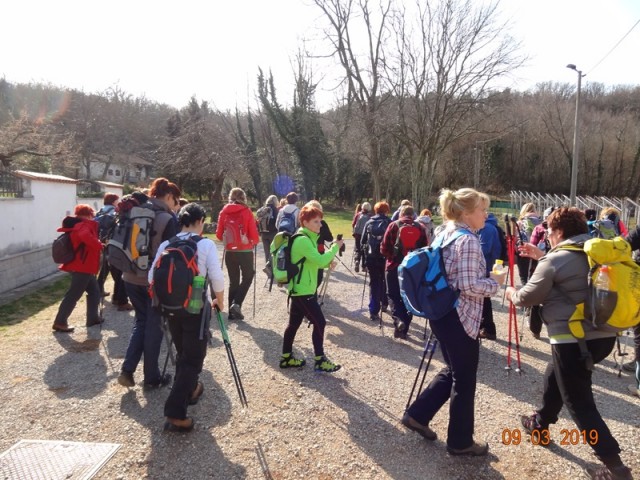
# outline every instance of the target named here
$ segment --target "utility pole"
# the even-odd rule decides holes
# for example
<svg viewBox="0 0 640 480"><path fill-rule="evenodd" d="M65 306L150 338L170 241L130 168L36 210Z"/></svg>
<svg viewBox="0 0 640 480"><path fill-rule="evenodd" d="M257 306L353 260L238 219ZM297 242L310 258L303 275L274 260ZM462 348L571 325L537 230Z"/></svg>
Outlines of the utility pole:
<svg viewBox="0 0 640 480"><path fill-rule="evenodd" d="M578 77L576 98L575 121L575 126L573 142L572 163L571 172L570 195L570 202L571 206L576 206L577 185L579 152L580 144L580 137L579 133L580 123L580 108L581 86L581 80L584 75L583 75L582 71L577 69L576 65L568 63L567 68L577 71Z"/></svg>

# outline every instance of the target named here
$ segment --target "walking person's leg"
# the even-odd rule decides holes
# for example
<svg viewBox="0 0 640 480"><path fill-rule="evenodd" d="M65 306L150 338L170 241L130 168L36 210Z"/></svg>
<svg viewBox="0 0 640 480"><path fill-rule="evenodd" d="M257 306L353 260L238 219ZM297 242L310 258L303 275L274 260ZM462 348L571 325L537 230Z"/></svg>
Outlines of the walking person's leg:
<svg viewBox="0 0 640 480"><path fill-rule="evenodd" d="M241 280L239 286L234 295L234 303L241 307L252 284L255 275L254 266L254 251L247 251L249 252L237 253L239 266L241 273Z"/></svg>
<svg viewBox="0 0 640 480"><path fill-rule="evenodd" d="M96 278L91 275L83 273L71 272L71 282L69 288L65 294L59 308L53 323L53 328L56 329L56 327L63 329L68 327L68 319L86 289L91 277Z"/></svg>

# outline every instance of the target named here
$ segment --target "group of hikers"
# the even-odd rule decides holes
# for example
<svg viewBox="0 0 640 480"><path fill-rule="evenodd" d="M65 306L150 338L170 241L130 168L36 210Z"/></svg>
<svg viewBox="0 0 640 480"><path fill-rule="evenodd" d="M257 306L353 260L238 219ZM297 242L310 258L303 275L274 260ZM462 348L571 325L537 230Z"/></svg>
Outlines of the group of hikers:
<svg viewBox="0 0 640 480"><path fill-rule="evenodd" d="M172 384L164 409L166 431L192 431L195 421L187 415L188 406L197 403L205 388L199 378L206 353L211 312L224 310L225 282L215 243L202 235L206 213L200 205L182 200L178 185L159 177L145 190L120 198L105 194L105 206L97 215L89 205L77 205L73 216L65 217L60 231L69 234L75 256L59 268L71 273L71 283L52 326L55 332L74 332L67 320L83 293L87 293L87 327L103 323L99 307L107 272L114 278L113 304L120 310L134 309L135 321L118 382L127 388L135 385L134 374L143 355L143 387L156 388ZM507 271L491 269L497 260L507 259L507 240L495 217L489 211L490 197L471 188L441 191L438 210L444 222L435 229L431 210L416 212L408 199L393 214L387 201L359 204L353 219L354 267L369 278L369 317L379 323L384 310L392 315L395 339L407 339L412 318L403 301L399 269L410 252L428 247L441 249L445 277L458 295L455 305L439 318L429 318L430 329L440 343L444 366L404 413L401 424L430 441L438 437L428 424L449 400L449 423L445 447L451 455L486 456L489 444L474 439L474 412L480 340L497 338L490 299L505 282ZM616 212L602 212L601 219L572 207L548 208L541 219L529 203L522 208L518 224L517 263L521 288L506 287L506 297L517 306L530 308L530 330L538 339L543 322L547 327L552 356L544 375L544 389L540 407L520 420L528 434L548 435L548 426L556 422L564 405L580 430L596 431L599 440L590 446L604 465L588 472L592 478L630 479L632 475L619 456L621 449L599 413L592 393L592 368L584 362L584 347L595 364L611 354L617 334L587 327L582 343L572 336L568 326L579 304L584 303L589 293L587 258L570 250L607 228L624 237L634 251L640 248L640 226L628 233ZM283 335L280 368L302 368L307 361L293 353L293 346L297 331L306 317L313 328L314 371L336 373L342 366L328 358L324 349L325 316L317 295L326 268L335 268L338 253L345 247L340 235L336 240L323 217L322 205L315 200L298 207L298 195L292 192L280 201L272 194L254 215L241 188L233 188L217 219L216 236L223 244L223 260L228 272L228 320L243 321L242 307L255 276L257 244L262 243L266 262L265 274L272 279L277 268L275 239L284 233L289 238L286 267L295 266L295 272L287 280L289 316ZM177 352L175 378L159 369L158 361L163 335L163 316ZM164 284L171 281L173 272L178 279L188 278L187 299L171 307ZM133 266L118 261L127 242L116 241L128 227L139 237L128 231L128 243L147 241L126 256ZM640 331L635 327L636 360L627 365L636 371L635 395L640 391ZM112 231L102 234L103 223ZM103 221L106 214L113 222Z"/></svg>

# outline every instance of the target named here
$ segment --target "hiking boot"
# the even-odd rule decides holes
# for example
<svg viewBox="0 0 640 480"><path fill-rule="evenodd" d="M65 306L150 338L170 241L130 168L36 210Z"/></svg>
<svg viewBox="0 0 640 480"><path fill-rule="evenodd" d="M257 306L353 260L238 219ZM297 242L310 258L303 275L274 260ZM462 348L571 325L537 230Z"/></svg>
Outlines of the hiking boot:
<svg viewBox="0 0 640 480"><path fill-rule="evenodd" d="M122 371L117 380L120 385L127 387L131 387L135 386L135 382L134 380L133 373L124 371Z"/></svg>
<svg viewBox="0 0 640 480"><path fill-rule="evenodd" d="M170 374L164 374L158 381L154 382L145 382L144 385L143 385L145 389L155 389L163 387L171 383L172 377Z"/></svg>
<svg viewBox="0 0 640 480"><path fill-rule="evenodd" d="M542 423L539 415L537 412L533 412L530 416L522 415L520 417L521 424L531 439L536 431L534 444L544 446L548 446L550 442L545 441L548 437L548 424Z"/></svg>
<svg viewBox="0 0 640 480"><path fill-rule="evenodd" d="M127 303L123 304L119 304L117 307L117 311L130 311L134 309L133 305L130 303Z"/></svg>
<svg viewBox="0 0 640 480"><path fill-rule="evenodd" d="M388 313L390 313L389 306L390 305L382 305L381 310L381 312Z"/></svg>
<svg viewBox="0 0 640 480"><path fill-rule="evenodd" d="M622 364L622 369L625 371L635 373L636 369L636 361L631 361Z"/></svg>
<svg viewBox="0 0 640 480"><path fill-rule="evenodd" d="M454 455L480 456L487 455L489 448L488 444L485 442L473 442L469 447L462 449L455 449L447 446L447 450L449 454Z"/></svg>
<svg viewBox="0 0 640 480"><path fill-rule="evenodd" d="M333 373L337 371L341 368L341 365L336 364L330 361L327 357L323 355L324 356L315 356L315 363L314 370L317 372Z"/></svg>
<svg viewBox="0 0 640 480"><path fill-rule="evenodd" d="M354 269L356 273L359 273L360 269L359 270L359 266L356 262Z"/></svg>
<svg viewBox="0 0 640 480"><path fill-rule="evenodd" d="M103 317L99 317L96 319L91 321L87 321L86 323L86 327L90 327L104 323L105 319Z"/></svg>
<svg viewBox="0 0 640 480"><path fill-rule="evenodd" d="M490 340L496 340L497 336L496 337L496 333L490 333L485 329L481 329L478 336L480 338Z"/></svg>
<svg viewBox="0 0 640 480"><path fill-rule="evenodd" d="M73 333L75 329L76 328L67 324L56 324L54 323L52 327L52 328L54 332L69 333Z"/></svg>
<svg viewBox="0 0 640 480"><path fill-rule="evenodd" d="M244 317L241 311L241 306L233 302L229 308L229 312L228 319L233 320L244 320Z"/></svg>
<svg viewBox="0 0 640 480"><path fill-rule="evenodd" d="M423 425L414 420L406 411L401 421L402 424L407 428L417 433L426 439L432 441L437 439L437 435L428 425Z"/></svg>
<svg viewBox="0 0 640 480"><path fill-rule="evenodd" d="M406 340L408 335L407 334L406 327L404 323L396 317L393 317L395 326L394 333L394 338L398 338Z"/></svg>
<svg viewBox="0 0 640 480"><path fill-rule="evenodd" d="M303 367L306 363L306 359L299 359L293 356L290 352L289 354L283 354L280 359L280 368L284 369L287 368L299 368Z"/></svg>
<svg viewBox="0 0 640 480"><path fill-rule="evenodd" d="M632 395L640 397L640 386L639 386L635 384L629 384L627 388L628 390Z"/></svg>
<svg viewBox="0 0 640 480"><path fill-rule="evenodd" d="M588 477L593 480L633 480L633 477L629 468L624 465L620 465L613 467L608 467L605 465L600 465L598 466L587 466L584 470Z"/></svg>
<svg viewBox="0 0 640 480"><path fill-rule="evenodd" d="M371 314L370 317L370 321L378 323L382 321L382 320L381 316L377 314Z"/></svg>

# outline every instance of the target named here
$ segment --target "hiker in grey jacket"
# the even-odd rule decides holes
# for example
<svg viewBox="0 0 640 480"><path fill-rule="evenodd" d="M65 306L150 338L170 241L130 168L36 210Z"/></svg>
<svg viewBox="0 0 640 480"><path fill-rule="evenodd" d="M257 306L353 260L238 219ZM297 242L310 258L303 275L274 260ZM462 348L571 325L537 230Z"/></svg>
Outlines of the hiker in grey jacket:
<svg viewBox="0 0 640 480"><path fill-rule="evenodd" d="M589 267L585 253L563 249L563 246L582 246L589 238L585 215L579 209L562 207L556 210L547 218L548 228L547 235L552 249L541 258L535 271L525 286L518 290L513 287L507 287L507 297L517 306L529 306L542 304L541 314L550 338L552 358L547 366L544 376L544 389L541 406L529 416L521 415L521 423L530 436L533 432L543 446L550 442L549 425L557 422L561 408L565 405L579 430L584 431L593 439L597 432L597 441L589 442L597 457L605 464L596 469L586 469L591 478L632 479L630 471L621 461L619 446L599 412L595 403L592 387L592 366L586 362L577 340L569 330L569 320L576 311L576 306L586 301L589 293L588 279ZM588 322L583 322L586 345L594 364L606 358L614 348L615 334L597 331L589 328ZM533 256L535 246L528 244L521 248L521 254Z"/></svg>
<svg viewBox="0 0 640 480"><path fill-rule="evenodd" d="M359 272L361 262L362 264L363 272L365 269L364 260L362 254L362 245L361 241L365 226L372 216L373 216L371 204L368 202L364 202L353 229L353 235L355 239L355 259L355 271Z"/></svg>

